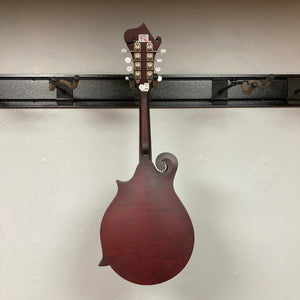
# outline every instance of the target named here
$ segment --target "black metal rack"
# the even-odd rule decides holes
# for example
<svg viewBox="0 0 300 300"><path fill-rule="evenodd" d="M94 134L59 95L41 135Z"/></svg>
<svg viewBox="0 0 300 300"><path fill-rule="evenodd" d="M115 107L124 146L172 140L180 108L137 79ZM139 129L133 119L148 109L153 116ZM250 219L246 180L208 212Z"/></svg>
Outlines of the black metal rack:
<svg viewBox="0 0 300 300"><path fill-rule="evenodd" d="M300 74L272 75L235 75L164 75L157 89L152 89L150 95L150 108L194 108L235 107L295 107L300 106ZM136 108L139 104L138 90L130 90L124 75L58 75L48 74L46 75L0 75L0 108Z"/></svg>

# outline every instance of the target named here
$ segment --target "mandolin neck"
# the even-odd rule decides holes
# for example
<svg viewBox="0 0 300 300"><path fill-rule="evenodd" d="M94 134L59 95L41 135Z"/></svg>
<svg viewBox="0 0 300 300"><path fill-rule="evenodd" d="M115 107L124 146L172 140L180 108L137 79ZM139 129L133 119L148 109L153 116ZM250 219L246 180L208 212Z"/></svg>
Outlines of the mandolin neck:
<svg viewBox="0 0 300 300"><path fill-rule="evenodd" d="M143 159L143 156L146 155L148 156L150 161L152 160L151 149L151 139L150 122L149 101L149 92L140 91L140 104L139 111L140 125L139 129L140 133L140 142L139 159L140 163Z"/></svg>

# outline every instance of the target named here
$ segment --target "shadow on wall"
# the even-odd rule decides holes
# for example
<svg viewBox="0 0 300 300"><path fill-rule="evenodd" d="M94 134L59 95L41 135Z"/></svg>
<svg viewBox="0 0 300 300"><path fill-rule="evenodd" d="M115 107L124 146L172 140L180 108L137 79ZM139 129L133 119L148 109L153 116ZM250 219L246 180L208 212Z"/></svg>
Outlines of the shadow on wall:
<svg viewBox="0 0 300 300"><path fill-rule="evenodd" d="M177 282L178 292L182 294L182 299L190 299L194 300L203 299L209 300L222 299L226 294L230 293L229 287L233 282L232 280L236 269L237 263L232 251L232 246L225 240L222 231L220 220L222 213L224 202L221 200L232 196L223 194L227 192L223 190L217 190L199 183L196 180L189 185L195 190L190 193L198 196L192 201L196 204L194 212L190 213L194 225L195 235L195 243L193 255L185 271L185 279ZM198 288L187 288L188 286Z"/></svg>

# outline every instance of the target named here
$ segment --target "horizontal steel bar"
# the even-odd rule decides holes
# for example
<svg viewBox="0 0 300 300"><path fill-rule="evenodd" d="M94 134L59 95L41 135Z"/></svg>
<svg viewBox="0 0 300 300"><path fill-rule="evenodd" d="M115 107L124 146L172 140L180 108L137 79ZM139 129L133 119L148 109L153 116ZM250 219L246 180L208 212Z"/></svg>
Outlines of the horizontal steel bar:
<svg viewBox="0 0 300 300"><path fill-rule="evenodd" d="M157 89L152 89L150 95L150 108L177 108L234 107L277 107L300 106L300 96L298 82L300 74L275 74L273 80L267 88L255 87L252 93L247 96L241 89L242 81L255 80L263 81L269 76L264 74L237 75L233 74L221 75L217 74L209 75L164 75ZM43 74L37 75L27 74L25 75L0 75L0 108L134 108L138 107L138 90L129 90L128 81L124 80L125 75L81 75L77 88L71 91L62 87L58 94L58 89L49 91L49 80L56 78L72 81L74 75L58 74ZM239 82L235 86L230 86L231 82Z"/></svg>

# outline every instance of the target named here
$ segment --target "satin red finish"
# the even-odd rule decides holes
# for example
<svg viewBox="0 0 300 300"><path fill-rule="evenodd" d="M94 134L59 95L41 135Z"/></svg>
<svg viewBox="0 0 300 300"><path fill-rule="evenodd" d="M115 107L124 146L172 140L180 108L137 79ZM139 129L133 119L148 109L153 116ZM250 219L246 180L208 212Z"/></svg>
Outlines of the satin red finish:
<svg viewBox="0 0 300 300"><path fill-rule="evenodd" d="M110 265L121 277L134 283L147 285L160 283L170 279L179 273L187 263L192 253L194 241L193 227L188 214L175 192L173 186L173 181L177 167L177 159L169 153L163 153L158 158L158 165L164 167L162 160L168 164L168 169L162 173L155 168L146 154L139 164L132 179L126 182L118 182L118 193L108 208L103 218L100 230L103 254L103 258L100 265Z"/></svg>
<svg viewBox="0 0 300 300"><path fill-rule="evenodd" d="M149 285L161 283L170 279L175 276L182 270L189 260L193 250L194 240L194 233L192 223L186 210L174 190L173 183L178 164L175 156L169 153L161 153L156 160L156 168L151 159L151 142L149 105L148 92L140 90L140 161L132 178L126 182L117 181L118 189L117 194L106 211L101 223L100 234L103 256L99 266L110 265L115 272L128 281L138 284ZM161 38L154 39L143 23L139 28L127 30L124 36L130 50L133 44L138 38L138 34L148 34L151 41L155 44L154 51L156 51L161 42ZM144 84L147 80L144 67L146 56L145 45L142 45L142 78L139 84Z"/></svg>

